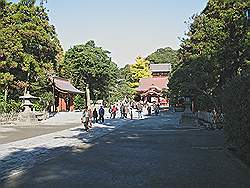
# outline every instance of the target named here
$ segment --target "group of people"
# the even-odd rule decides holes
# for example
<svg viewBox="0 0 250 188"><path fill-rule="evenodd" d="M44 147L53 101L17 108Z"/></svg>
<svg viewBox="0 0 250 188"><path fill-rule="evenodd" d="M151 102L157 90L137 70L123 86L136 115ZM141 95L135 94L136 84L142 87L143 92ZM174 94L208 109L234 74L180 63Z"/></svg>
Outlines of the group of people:
<svg viewBox="0 0 250 188"><path fill-rule="evenodd" d="M86 106L84 110L83 111L81 119L82 124L83 123L85 130L86 131L92 127L92 118L96 124L97 123L98 123L99 120L101 123L104 123L104 117L105 111L103 107L104 106L100 106L99 111L98 109L98 113L96 108L94 108L93 112L91 108L91 107Z"/></svg>
<svg viewBox="0 0 250 188"><path fill-rule="evenodd" d="M145 106L147 110L148 114L148 116L151 116L152 115L152 111L154 111L154 115L157 115L155 116L159 115L160 111L160 104L158 103L153 103L153 105L150 105L148 104Z"/></svg>
<svg viewBox="0 0 250 188"><path fill-rule="evenodd" d="M125 118L129 118L129 114L130 114L130 118L133 119L133 116L132 107L128 107L130 106L127 104L122 103L119 108L120 108L120 118L124 119ZM113 118L113 120L116 116L118 112L118 107L115 105L114 105L109 108L110 118Z"/></svg>
<svg viewBox="0 0 250 188"><path fill-rule="evenodd" d="M102 105L98 110L95 108L94 108L93 112L91 107L86 107L83 111L81 120L83 124L86 131L88 131L88 129L92 127L92 121L94 121L94 123L98 123L99 122L104 123L104 117L105 111ZM125 119L123 118L128 118L133 119L133 110L132 105L122 103L119 107L117 105L113 105L109 107L110 118L115 119L119 110L118 109L120 109L120 118ZM136 110L138 114L138 119L141 119L142 117L143 108L146 108L148 112L148 116L152 114L152 108L153 108L155 115L159 115L159 111L160 107L159 104L153 104L153 106L149 105L143 105L142 103L138 102L135 106Z"/></svg>
<svg viewBox="0 0 250 188"><path fill-rule="evenodd" d="M120 107L121 118L123 119L124 118L128 118L129 110L129 106L124 104L123 103Z"/></svg>

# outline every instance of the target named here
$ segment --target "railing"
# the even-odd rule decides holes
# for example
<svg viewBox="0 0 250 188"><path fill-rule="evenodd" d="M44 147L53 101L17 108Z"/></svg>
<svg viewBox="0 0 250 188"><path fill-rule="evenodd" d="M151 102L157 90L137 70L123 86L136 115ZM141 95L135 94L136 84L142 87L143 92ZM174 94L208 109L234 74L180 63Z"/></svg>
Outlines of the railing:
<svg viewBox="0 0 250 188"><path fill-rule="evenodd" d="M224 121L223 114L214 113L202 111L200 111L196 113L196 116L198 120L199 125L204 126L209 129L222 129L224 124Z"/></svg>

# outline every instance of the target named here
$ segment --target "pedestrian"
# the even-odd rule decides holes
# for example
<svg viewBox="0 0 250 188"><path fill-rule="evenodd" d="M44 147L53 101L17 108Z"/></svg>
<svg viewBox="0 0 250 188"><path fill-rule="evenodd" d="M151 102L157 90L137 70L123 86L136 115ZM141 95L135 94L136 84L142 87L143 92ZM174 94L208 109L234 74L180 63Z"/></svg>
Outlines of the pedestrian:
<svg viewBox="0 0 250 188"><path fill-rule="evenodd" d="M109 110L110 116L110 120L112 117L112 106L110 106Z"/></svg>
<svg viewBox="0 0 250 188"><path fill-rule="evenodd" d="M125 116L124 115L125 111L125 107L123 103L120 107L120 112L122 120Z"/></svg>
<svg viewBox="0 0 250 188"><path fill-rule="evenodd" d="M131 105L130 110L130 119L133 119L133 109Z"/></svg>
<svg viewBox="0 0 250 188"><path fill-rule="evenodd" d="M140 102L138 102L137 107L138 117L139 119L142 118L142 113L143 107Z"/></svg>
<svg viewBox="0 0 250 188"><path fill-rule="evenodd" d="M157 115L158 117L160 109L160 105L158 104L156 104L155 107L155 115Z"/></svg>
<svg viewBox="0 0 250 188"><path fill-rule="evenodd" d="M103 124L104 122L104 114L105 112L103 106L100 106L99 113L99 119Z"/></svg>
<svg viewBox="0 0 250 188"><path fill-rule="evenodd" d="M129 109L127 105L125 105L124 114L124 116L126 119L129 112Z"/></svg>
<svg viewBox="0 0 250 188"><path fill-rule="evenodd" d="M84 109L82 114L81 121L83 124L85 131L89 132L88 131L89 127L88 126L89 122L89 118L88 107L84 107L86 108Z"/></svg>
<svg viewBox="0 0 250 188"><path fill-rule="evenodd" d="M112 111L111 109L113 120L116 116L116 113L118 109L117 108L115 105L112 107Z"/></svg>
<svg viewBox="0 0 250 188"><path fill-rule="evenodd" d="M149 104L147 108L148 114L148 116L151 116L151 106Z"/></svg>
<svg viewBox="0 0 250 188"><path fill-rule="evenodd" d="M95 123L98 123L98 113L96 109L97 108L94 108L93 113L93 118Z"/></svg>

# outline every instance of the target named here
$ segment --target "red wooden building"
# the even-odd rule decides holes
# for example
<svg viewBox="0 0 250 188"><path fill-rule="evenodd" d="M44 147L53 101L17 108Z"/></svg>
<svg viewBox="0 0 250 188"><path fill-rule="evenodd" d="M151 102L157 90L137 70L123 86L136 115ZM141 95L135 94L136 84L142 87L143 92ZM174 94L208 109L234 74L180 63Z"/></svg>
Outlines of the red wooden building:
<svg viewBox="0 0 250 188"><path fill-rule="evenodd" d="M162 92L164 89L168 89L167 85L169 80L169 76L171 69L171 65L169 64L151 64L150 67L152 75L152 78L144 78L140 79L139 83L139 87L137 88L137 92L140 94L143 101L146 102L152 103L153 102L159 103L162 105L166 106L168 102L168 99L167 99L162 96Z"/></svg>
<svg viewBox="0 0 250 188"><path fill-rule="evenodd" d="M53 76L55 77L50 78L53 84L54 90L55 101L55 105L56 111L60 112L61 111L73 111L74 109L74 95L77 94L81 94L85 93L81 91L76 88L66 79L59 77Z"/></svg>

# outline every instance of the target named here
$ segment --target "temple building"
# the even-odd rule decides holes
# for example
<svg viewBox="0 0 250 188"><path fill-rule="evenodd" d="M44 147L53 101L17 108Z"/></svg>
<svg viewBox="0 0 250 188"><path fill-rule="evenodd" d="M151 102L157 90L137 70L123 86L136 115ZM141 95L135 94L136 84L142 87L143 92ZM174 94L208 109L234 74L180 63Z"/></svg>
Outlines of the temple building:
<svg viewBox="0 0 250 188"><path fill-rule="evenodd" d="M169 78L171 70L171 64L150 64L150 68L152 75L152 77L167 77Z"/></svg>
<svg viewBox="0 0 250 188"><path fill-rule="evenodd" d="M57 112L66 111L73 111L74 109L74 95L77 94L81 94L85 93L81 91L76 88L66 79L60 77L54 76L55 77L51 77L50 79L53 84L53 89L55 100L55 107Z"/></svg>
<svg viewBox="0 0 250 188"><path fill-rule="evenodd" d="M144 103L148 102L149 103L159 103L164 106L168 106L168 99L163 96L163 91L168 89L167 85L168 83L171 70L171 64L151 64L150 67L151 72L152 76L151 78L144 78L140 79L139 84L139 88L138 86L137 91L140 95Z"/></svg>

